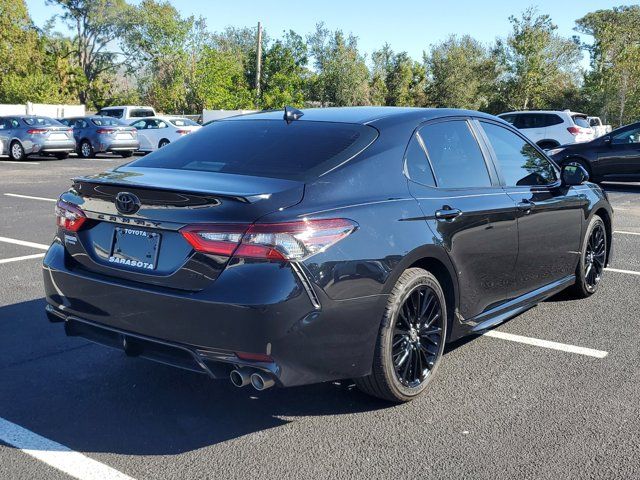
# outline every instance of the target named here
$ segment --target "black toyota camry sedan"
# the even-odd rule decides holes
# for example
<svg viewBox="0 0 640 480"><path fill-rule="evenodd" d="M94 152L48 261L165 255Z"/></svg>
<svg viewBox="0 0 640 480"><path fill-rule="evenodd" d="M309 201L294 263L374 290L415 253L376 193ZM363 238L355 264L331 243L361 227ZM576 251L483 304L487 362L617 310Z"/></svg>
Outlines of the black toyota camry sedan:
<svg viewBox="0 0 640 480"><path fill-rule="evenodd" d="M575 163L560 169L512 126L493 116L463 110L360 107L265 112L214 122L184 139L126 165L95 176L77 178L56 204L57 233L43 263L48 319L64 323L66 333L120 349L127 353L229 380L239 387L250 385L259 390L351 378L364 392L395 402L411 400L423 392L436 372L446 343L488 329L568 287L580 298L597 291L611 248L612 209L599 186L587 182L587 173Z"/></svg>
<svg viewBox="0 0 640 480"><path fill-rule="evenodd" d="M552 149L547 152L561 166L570 163L577 163L589 172L592 181L596 182L607 181L640 181L640 122L624 126L589 142L565 145Z"/></svg>

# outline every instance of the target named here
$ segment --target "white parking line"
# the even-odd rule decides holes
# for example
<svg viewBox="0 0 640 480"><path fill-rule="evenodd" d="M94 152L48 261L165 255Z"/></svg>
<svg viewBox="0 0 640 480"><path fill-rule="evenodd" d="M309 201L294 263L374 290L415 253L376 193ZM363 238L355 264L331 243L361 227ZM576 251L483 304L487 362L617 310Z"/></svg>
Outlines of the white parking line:
<svg viewBox="0 0 640 480"><path fill-rule="evenodd" d="M629 274L634 275L639 275L640 277L640 272L636 271L620 269L612 268L608 267L604 269L606 270L604 271L609 271L619 273Z"/></svg>
<svg viewBox="0 0 640 480"><path fill-rule="evenodd" d="M640 232L636 232L622 231L614 231L613 233L619 234L634 235L640 236Z"/></svg>
<svg viewBox="0 0 640 480"><path fill-rule="evenodd" d="M609 352L555 342L501 332L496 330L490 330L482 334L486 336L540 347L589 356L597 358L603 358L607 356Z"/></svg>
<svg viewBox="0 0 640 480"><path fill-rule="evenodd" d="M0 237L0 242L3 242L23 246L44 250L48 250L49 245L47 245L26 241L8 238L6 237Z"/></svg>
<svg viewBox="0 0 640 480"><path fill-rule="evenodd" d="M90 458L63 445L39 435L29 430L0 417L0 440L17 448L28 455L41 461L79 480L134 480L133 478L104 464Z"/></svg>
<svg viewBox="0 0 640 480"><path fill-rule="evenodd" d="M54 198L49 198L33 196L9 193L6 193L3 195L11 197L27 199L45 201L50 202L54 202L58 201Z"/></svg>
<svg viewBox="0 0 640 480"><path fill-rule="evenodd" d="M83 158L79 157L78 160L81 160L93 162L97 161L100 162L112 162L117 160L118 159L100 158Z"/></svg>
<svg viewBox="0 0 640 480"><path fill-rule="evenodd" d="M39 258L43 258L45 255L45 253L40 253L36 254L22 256L4 259L0 259L0 264L4 264L9 263L25 260Z"/></svg>
<svg viewBox="0 0 640 480"><path fill-rule="evenodd" d="M0 159L0 164L11 164L30 165L38 165L41 163L37 162L20 161L16 161L2 160Z"/></svg>

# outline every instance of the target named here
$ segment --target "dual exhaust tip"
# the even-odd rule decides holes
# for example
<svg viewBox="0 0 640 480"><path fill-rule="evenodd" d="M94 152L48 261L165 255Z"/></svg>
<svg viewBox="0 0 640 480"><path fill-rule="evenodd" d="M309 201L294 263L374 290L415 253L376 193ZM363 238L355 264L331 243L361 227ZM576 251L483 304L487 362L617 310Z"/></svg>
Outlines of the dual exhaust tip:
<svg viewBox="0 0 640 480"><path fill-rule="evenodd" d="M248 368L239 368L231 371L230 376L230 380L233 385L240 388L250 384L258 391L263 391L275 385L275 381L271 375Z"/></svg>

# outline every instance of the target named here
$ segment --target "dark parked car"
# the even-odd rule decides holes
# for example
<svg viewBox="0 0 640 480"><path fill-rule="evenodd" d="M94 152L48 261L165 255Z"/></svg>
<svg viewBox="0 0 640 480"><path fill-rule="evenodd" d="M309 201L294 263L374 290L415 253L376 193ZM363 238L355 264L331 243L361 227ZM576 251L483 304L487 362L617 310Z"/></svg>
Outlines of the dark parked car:
<svg viewBox="0 0 640 480"><path fill-rule="evenodd" d="M548 152L556 162L562 165L573 163L578 163L588 171L593 181L597 182L609 180L614 181L640 181L640 121L617 129L603 136L589 142L580 144L563 145Z"/></svg>
<svg viewBox="0 0 640 480"><path fill-rule="evenodd" d="M94 176L78 178L57 204L58 232L43 262L48 318L65 322L66 332L122 349L127 353L232 380L238 387L251 383L257 390L354 377L361 390L391 401L408 401L423 391L439 366L445 343L490 328L569 286L581 298L597 291L611 249L611 207L599 186L587 182L585 170L572 165L561 170L514 128L494 116L463 110L364 107L293 111L260 113L217 121L182 140L120 168Z"/></svg>
<svg viewBox="0 0 640 480"><path fill-rule="evenodd" d="M37 116L11 116L7 117L0 117L0 152L8 154L13 161L20 161L26 159L29 155L36 154L54 155L60 159L68 158L70 152L75 150L76 144L70 128L49 117Z"/></svg>
<svg viewBox="0 0 640 480"><path fill-rule="evenodd" d="M131 156L140 146L136 129L115 118L103 116L89 116L60 119L61 122L73 128L73 133L77 143L77 154L84 158L93 158L97 153L110 152L117 153L124 157Z"/></svg>

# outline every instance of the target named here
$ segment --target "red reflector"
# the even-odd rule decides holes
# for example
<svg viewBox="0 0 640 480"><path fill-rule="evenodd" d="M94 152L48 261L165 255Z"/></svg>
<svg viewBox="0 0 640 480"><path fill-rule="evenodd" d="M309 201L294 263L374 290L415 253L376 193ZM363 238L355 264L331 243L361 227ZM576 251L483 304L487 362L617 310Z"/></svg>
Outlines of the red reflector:
<svg viewBox="0 0 640 480"><path fill-rule="evenodd" d="M240 359L249 361L266 362L270 363L274 361L270 355L254 353L240 352L235 352L236 356Z"/></svg>
<svg viewBox="0 0 640 480"><path fill-rule="evenodd" d="M81 209L65 202L58 200L55 210L57 225L64 229L73 232L78 232L87 219L84 213Z"/></svg>
<svg viewBox="0 0 640 480"><path fill-rule="evenodd" d="M568 132L575 136L581 133L581 129L579 127L575 126L571 126L567 128Z"/></svg>

